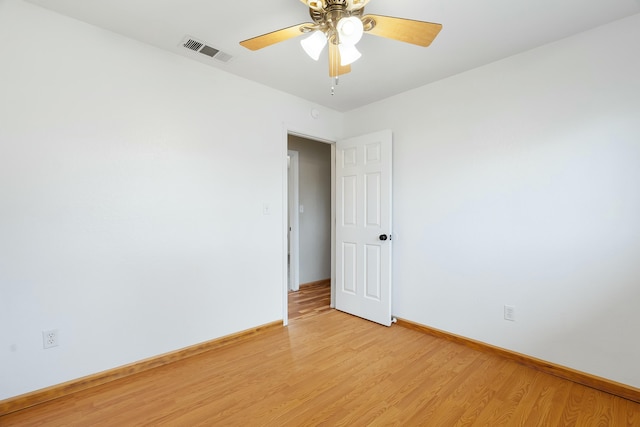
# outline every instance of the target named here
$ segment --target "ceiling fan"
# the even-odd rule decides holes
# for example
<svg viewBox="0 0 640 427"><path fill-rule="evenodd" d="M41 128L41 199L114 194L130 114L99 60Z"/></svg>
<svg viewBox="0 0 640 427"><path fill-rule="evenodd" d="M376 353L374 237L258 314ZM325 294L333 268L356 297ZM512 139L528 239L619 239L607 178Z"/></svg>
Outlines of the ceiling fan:
<svg viewBox="0 0 640 427"><path fill-rule="evenodd" d="M305 34L310 35L301 41L302 47L314 60L318 60L325 46L329 44L329 75L336 78L351 71L351 64L361 56L360 52L355 48L364 33L392 39L425 47L429 46L442 28L441 24L413 20L379 15L364 15L364 8L370 0L300 0L308 6L313 23L302 23L242 41L241 45L253 51Z"/></svg>

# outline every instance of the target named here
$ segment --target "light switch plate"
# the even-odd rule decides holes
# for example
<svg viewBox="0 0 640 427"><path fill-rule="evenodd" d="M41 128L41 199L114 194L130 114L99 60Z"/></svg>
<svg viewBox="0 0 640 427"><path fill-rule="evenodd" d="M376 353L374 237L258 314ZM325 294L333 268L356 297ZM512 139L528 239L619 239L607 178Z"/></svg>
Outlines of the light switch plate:
<svg viewBox="0 0 640 427"><path fill-rule="evenodd" d="M515 306L505 305L504 308L504 319L510 321L515 321Z"/></svg>

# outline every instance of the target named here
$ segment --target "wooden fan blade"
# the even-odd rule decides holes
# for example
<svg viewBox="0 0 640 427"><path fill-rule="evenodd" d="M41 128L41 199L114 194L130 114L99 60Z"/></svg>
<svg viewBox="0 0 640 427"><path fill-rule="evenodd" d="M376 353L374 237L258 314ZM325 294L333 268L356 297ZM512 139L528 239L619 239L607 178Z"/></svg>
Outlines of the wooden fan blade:
<svg viewBox="0 0 640 427"><path fill-rule="evenodd" d="M311 28L315 27L315 24L307 23L299 24L286 28L275 31L242 41L239 43L244 47L254 51L304 34L303 29L306 28Z"/></svg>
<svg viewBox="0 0 640 427"><path fill-rule="evenodd" d="M429 46L438 34L442 28L441 24L413 20L379 15L366 15L361 19L365 25L365 31L371 34L425 47ZM374 23L373 28L366 30L368 21Z"/></svg>
<svg viewBox="0 0 640 427"><path fill-rule="evenodd" d="M349 65L343 66L339 63L341 62L338 46L331 42L329 42L329 73L330 77L336 77L351 72L351 66Z"/></svg>

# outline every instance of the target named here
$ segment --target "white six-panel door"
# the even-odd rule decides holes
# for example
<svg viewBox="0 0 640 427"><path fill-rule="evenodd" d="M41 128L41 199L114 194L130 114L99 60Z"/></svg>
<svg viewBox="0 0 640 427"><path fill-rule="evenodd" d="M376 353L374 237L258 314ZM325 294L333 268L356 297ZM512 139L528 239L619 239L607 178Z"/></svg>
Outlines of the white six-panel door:
<svg viewBox="0 0 640 427"><path fill-rule="evenodd" d="M391 324L391 236L392 188L391 184L392 170L392 131L383 131L336 142L336 309L388 326Z"/></svg>

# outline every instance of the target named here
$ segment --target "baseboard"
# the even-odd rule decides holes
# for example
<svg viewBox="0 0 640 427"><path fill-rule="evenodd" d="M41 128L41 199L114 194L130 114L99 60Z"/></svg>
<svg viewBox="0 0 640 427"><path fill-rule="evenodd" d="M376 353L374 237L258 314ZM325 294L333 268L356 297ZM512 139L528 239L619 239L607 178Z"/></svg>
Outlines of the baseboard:
<svg viewBox="0 0 640 427"><path fill-rule="evenodd" d="M640 389L606 379L532 357L461 336L426 326L410 321L402 319L397 319L397 325L451 341L464 345L473 349L507 358L540 371L577 383L623 398L640 403Z"/></svg>
<svg viewBox="0 0 640 427"><path fill-rule="evenodd" d="M309 286L322 285L330 285L331 281L331 280L329 277L328 279L324 279L316 281L300 284L300 288Z"/></svg>
<svg viewBox="0 0 640 427"><path fill-rule="evenodd" d="M196 345L146 359L116 368L46 388L0 401L0 416L21 410L84 390L145 371L172 363L222 347L240 342L272 329L282 327L282 321L277 321Z"/></svg>

